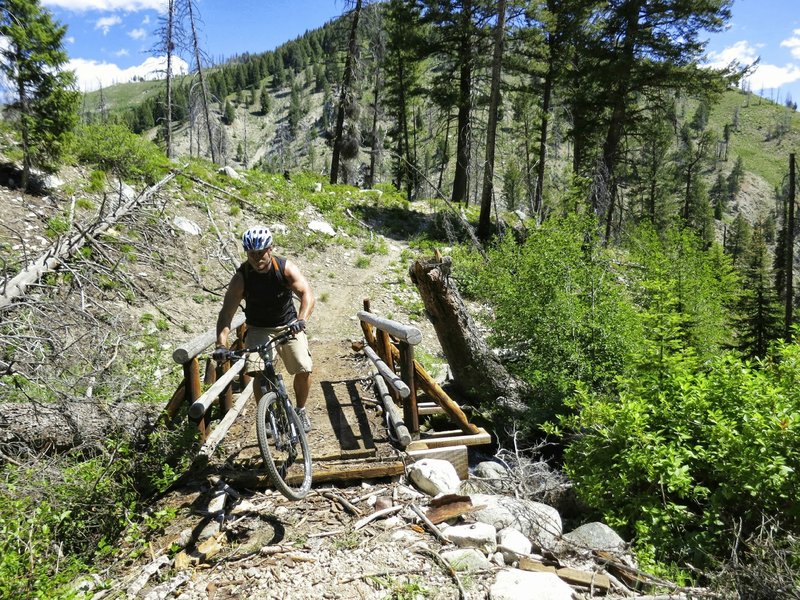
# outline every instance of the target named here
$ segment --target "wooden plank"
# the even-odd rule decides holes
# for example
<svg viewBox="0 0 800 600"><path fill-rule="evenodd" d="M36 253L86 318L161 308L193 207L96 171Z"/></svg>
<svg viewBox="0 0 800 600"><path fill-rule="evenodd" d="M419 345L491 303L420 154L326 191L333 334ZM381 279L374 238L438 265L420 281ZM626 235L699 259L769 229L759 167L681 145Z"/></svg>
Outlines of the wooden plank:
<svg viewBox="0 0 800 600"><path fill-rule="evenodd" d="M312 464L313 484L337 481L357 481L402 475L405 469L404 462L397 460L369 463L334 463ZM219 475L232 486L238 485L255 489L261 489L272 487L271 480L265 471L222 469ZM299 478L289 477L290 482L297 483Z"/></svg>
<svg viewBox="0 0 800 600"><path fill-rule="evenodd" d="M454 467L460 479L464 480L468 479L468 453L466 445L459 445L451 447L431 448L411 450L406 453L412 462L426 458L431 458L445 460L451 463Z"/></svg>
<svg viewBox="0 0 800 600"><path fill-rule="evenodd" d="M482 428L478 428L479 432L475 434L464 434L459 430L440 432L429 432L421 434L419 441L424 442L428 448L439 448L449 446L467 445L465 446L483 445L491 443L491 435ZM419 448L412 448L410 444L408 448L414 450Z"/></svg>
<svg viewBox="0 0 800 600"><path fill-rule="evenodd" d="M582 571L566 567L560 568L549 566L528 557L522 556L519 561L519 568L528 571L553 573L566 582L572 585L578 585L592 588L596 590L607 591L612 587L608 576L601 573Z"/></svg>
<svg viewBox="0 0 800 600"><path fill-rule="evenodd" d="M378 449L374 448L362 448L351 450L341 450L337 452L319 455L312 454L312 462L324 461L347 460L354 460L375 457Z"/></svg>
<svg viewBox="0 0 800 600"><path fill-rule="evenodd" d="M410 390L400 377L393 372L386 363L384 363L370 346L365 346L364 349L365 354L381 374L385 381L395 389L399 393L401 397L406 398L410 395Z"/></svg>
<svg viewBox="0 0 800 600"><path fill-rule="evenodd" d="M444 411L441 406L434 402L421 402L417 404L418 414L422 416L429 415L442 414Z"/></svg>
<svg viewBox="0 0 800 600"><path fill-rule="evenodd" d="M253 396L253 381L240 393L233 407L227 411L226 415L214 429L198 452L192 463L203 464L207 464L211 456L223 439L249 399Z"/></svg>

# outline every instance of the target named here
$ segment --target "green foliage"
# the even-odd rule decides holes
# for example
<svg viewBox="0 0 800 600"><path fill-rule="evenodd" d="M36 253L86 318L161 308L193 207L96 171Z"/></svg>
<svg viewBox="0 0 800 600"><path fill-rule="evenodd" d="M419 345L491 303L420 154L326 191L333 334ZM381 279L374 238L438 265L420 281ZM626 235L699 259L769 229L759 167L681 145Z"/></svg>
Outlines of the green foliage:
<svg viewBox="0 0 800 600"><path fill-rule="evenodd" d="M82 125L77 129L74 145L74 152L79 161L99 166L105 172L114 174L127 181L143 181L149 184L155 183L169 169L169 163L157 146L134 134L122 125Z"/></svg>
<svg viewBox="0 0 800 600"><path fill-rule="evenodd" d="M575 481L581 498L603 515L607 522L634 539L641 556L666 561L689 561L696 566L706 565L710 556L723 556L731 549L736 527L746 536L758 529L763 517L779 516L784 527L796 534L800 531L800 508L795 501L795 491L800 483L800 422L798 382L800 378L800 349L796 344L777 347L767 362L751 364L727 353L703 362L691 349L668 355L655 371L645 364L620 380L619 394L598 394L581 385L569 404L574 411L560 421L573 438L565 454L566 470Z"/></svg>
<svg viewBox="0 0 800 600"><path fill-rule="evenodd" d="M517 245L509 236L489 252L488 262L476 254L460 254L454 262L459 286L467 295L489 302L494 313L492 344L513 350L520 359L506 366L530 383L535 391L536 402L531 408L531 417L536 423L545 420L561 410L563 401L572 394L576 381L582 381L592 389L603 389L611 385L616 377L625 370L627 361L641 341L643 335L636 311L614 272L611 254L602 248L597 239L595 222L571 216L565 219L551 219L532 232L522 245Z"/></svg>
<svg viewBox="0 0 800 600"><path fill-rule="evenodd" d="M697 235L689 229L671 228L659 234L651 227L646 225L633 232L626 242L633 268L627 270L626 277L635 302L642 310L643 325L648 341L640 348L639 353L650 356L655 361L673 351L691 347L702 360L716 356L721 348L730 346L732 342L732 310L737 302L740 282L727 256L715 245L706 250Z"/></svg>
<svg viewBox="0 0 800 600"><path fill-rule="evenodd" d="M14 493L17 479L24 475L8 467L4 475L4 485L0 492L0 598L29 598L36 597L42 600L71 598L76 596L69 584L79 574L89 570L88 566L79 559L70 555L60 556L59 542L67 531L66 525L71 513L32 497L25 498Z"/></svg>
<svg viewBox="0 0 800 600"><path fill-rule="evenodd" d="M5 113L11 117L23 143L23 186L27 186L31 167L37 166L55 170L63 154L77 120L78 92L74 90L75 76L72 71L63 70L68 60L62 44L67 29L52 18L52 14L41 6L39 0L7 0L0 5L0 36L4 41L0 54L0 72L8 85L9 96L4 99Z"/></svg>
<svg viewBox="0 0 800 600"><path fill-rule="evenodd" d="M47 236L51 238L55 238L66 233L69 229L69 224L66 218L62 215L55 215L48 220L47 226L45 231Z"/></svg>

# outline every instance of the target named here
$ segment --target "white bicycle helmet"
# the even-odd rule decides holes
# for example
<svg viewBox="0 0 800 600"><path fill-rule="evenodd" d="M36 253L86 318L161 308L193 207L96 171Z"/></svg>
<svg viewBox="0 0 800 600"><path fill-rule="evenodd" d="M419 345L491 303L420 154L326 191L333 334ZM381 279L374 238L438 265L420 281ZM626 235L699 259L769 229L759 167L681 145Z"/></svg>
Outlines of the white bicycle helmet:
<svg viewBox="0 0 800 600"><path fill-rule="evenodd" d="M245 251L258 251L266 249L272 246L273 238L271 231L265 225L256 225L246 230L242 237L242 244Z"/></svg>

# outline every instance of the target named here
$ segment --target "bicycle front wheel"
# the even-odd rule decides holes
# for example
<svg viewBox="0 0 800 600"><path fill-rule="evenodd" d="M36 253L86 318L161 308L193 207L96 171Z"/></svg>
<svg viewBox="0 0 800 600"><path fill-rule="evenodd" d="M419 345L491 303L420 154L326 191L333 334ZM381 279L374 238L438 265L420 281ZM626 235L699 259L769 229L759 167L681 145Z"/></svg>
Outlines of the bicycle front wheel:
<svg viewBox="0 0 800 600"><path fill-rule="evenodd" d="M288 398L280 396L273 391L262 396L258 404L256 429L260 451L268 473L276 489L289 499L296 500L304 498L310 489L312 480L311 456L306 436L298 417Z"/></svg>

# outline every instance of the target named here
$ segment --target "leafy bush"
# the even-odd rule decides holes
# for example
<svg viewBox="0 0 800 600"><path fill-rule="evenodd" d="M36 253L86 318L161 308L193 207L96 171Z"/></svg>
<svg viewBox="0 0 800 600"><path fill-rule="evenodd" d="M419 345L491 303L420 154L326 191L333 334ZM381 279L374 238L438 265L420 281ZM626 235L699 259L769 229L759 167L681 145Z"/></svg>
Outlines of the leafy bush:
<svg viewBox="0 0 800 600"><path fill-rule="evenodd" d="M605 389L621 373L642 337L636 311L614 273L611 254L598 243L595 224L591 219L573 217L565 219L549 219L520 245L509 236L488 252L488 261L474 252L458 251L454 260L455 278L466 295L488 302L493 312L496 328L490 338L493 345L507 349L517 359L506 366L530 383L535 391L535 405L531 406L531 420L541 423L561 411L563 401L572 394L576 381L582 381L594 390Z"/></svg>
<svg viewBox="0 0 800 600"><path fill-rule="evenodd" d="M69 513L53 507L48 503L7 493L9 488L13 491L19 473L11 471L6 473L5 489L0 492L0 560L0 598L69 598L76 594L70 593L69 584L79 573L87 571L87 567L80 559L70 556L61 556L59 543L65 533L64 523L69 518Z"/></svg>
<svg viewBox="0 0 800 600"><path fill-rule="evenodd" d="M105 171L112 173L127 181L144 181L148 184L153 184L169 169L169 162L156 145L129 131L125 126L109 124L90 124L77 127L74 142L74 153L79 161L98 166Z"/></svg>
<svg viewBox="0 0 800 600"><path fill-rule="evenodd" d="M656 369L647 363L620 381L619 394L600 394L581 385L569 405L575 411L561 421L573 438L565 453L565 466L583 500L603 514L608 523L634 537L641 555L665 561L690 561L698 567L709 563L709 556L725 556L732 546L734 527L746 536L758 529L763 515L780 515L782 525L794 534L800 533L800 507L795 500L800 479L800 349L795 344L775 348L768 362L751 364L728 353L703 363L691 349L665 356Z"/></svg>

